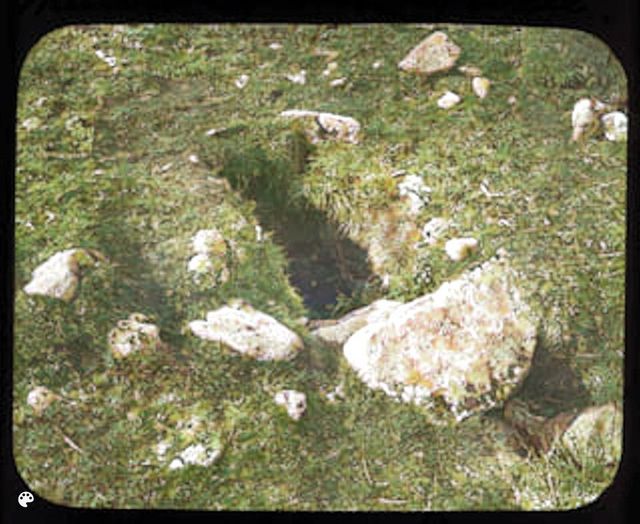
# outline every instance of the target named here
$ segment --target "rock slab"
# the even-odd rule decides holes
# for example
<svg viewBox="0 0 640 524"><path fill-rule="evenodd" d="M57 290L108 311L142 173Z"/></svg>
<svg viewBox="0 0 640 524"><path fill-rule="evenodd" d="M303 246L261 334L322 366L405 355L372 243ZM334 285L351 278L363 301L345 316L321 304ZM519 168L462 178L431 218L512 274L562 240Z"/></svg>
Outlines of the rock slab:
<svg viewBox="0 0 640 524"><path fill-rule="evenodd" d="M205 340L220 342L232 350L260 361L281 360L289 360L294 358L303 345L302 339L295 333L272 317L255 309L248 304L237 304L233 306L224 306L207 314L206 320L196 320L189 323L190 328L194 335Z"/></svg>
<svg viewBox="0 0 640 524"><path fill-rule="evenodd" d="M394 309L387 319L367 325L353 334L344 345L343 352L349 364L369 387L381 390L398 400L424 406L429 421L433 423L457 422L473 414L487 410L502 403L527 375L536 343L536 323L530 308L523 302L517 287L517 274L510 267L506 255L502 254L455 280L444 284L436 291Z"/></svg>

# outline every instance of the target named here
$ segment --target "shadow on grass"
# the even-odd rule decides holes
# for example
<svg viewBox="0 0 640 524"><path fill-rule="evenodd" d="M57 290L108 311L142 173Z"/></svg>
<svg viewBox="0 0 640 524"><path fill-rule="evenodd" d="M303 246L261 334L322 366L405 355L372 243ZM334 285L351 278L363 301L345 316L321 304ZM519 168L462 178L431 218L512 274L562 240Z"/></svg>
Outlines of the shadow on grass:
<svg viewBox="0 0 640 524"><path fill-rule="evenodd" d="M298 186L305 162L295 158L272 158L262 149L255 147L234 151L225 158L224 167L219 174L229 180L232 188L240 192L243 197L254 200L256 217L263 228L273 234L274 241L285 249L288 260L288 271L291 284L298 290L311 317L325 318L331 315L340 295L354 299L371 280L372 274L366 251L338 231L338 225L331 221L323 211L314 207L302 196ZM304 140L294 133L289 140L296 141ZM303 155L308 152L308 146L303 142L301 147L306 149Z"/></svg>

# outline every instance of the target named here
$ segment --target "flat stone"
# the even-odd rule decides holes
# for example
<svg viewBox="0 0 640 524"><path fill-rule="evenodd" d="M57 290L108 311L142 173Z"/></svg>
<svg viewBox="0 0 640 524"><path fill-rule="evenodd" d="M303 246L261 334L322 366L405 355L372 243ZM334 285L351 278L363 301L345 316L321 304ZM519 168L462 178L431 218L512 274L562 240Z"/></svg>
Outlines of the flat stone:
<svg viewBox="0 0 640 524"><path fill-rule="evenodd" d="M312 331L312 334L327 344L342 346L346 341L354 332L368 324L386 319L393 310L402 304L402 302L391 300L381 299L375 301L369 305L352 311L338 320L335 324L320 327Z"/></svg>
<svg viewBox="0 0 640 524"><path fill-rule="evenodd" d="M195 336L204 340L220 342L232 350L260 361L279 360L289 360L295 357L303 345L302 339L295 333L272 317L255 309L248 304L238 303L232 306L224 306L207 314L206 320L196 320L189 323L189 327Z"/></svg>
<svg viewBox="0 0 640 524"><path fill-rule="evenodd" d="M453 422L500 405L527 375L536 343L536 323L530 308L523 302L517 287L518 275L510 267L505 253L450 282L444 283L437 291L395 308L385 320L369 324L354 333L345 343L343 351L349 364L369 387L381 390L397 400L423 406L428 420L434 423Z"/></svg>
<svg viewBox="0 0 640 524"><path fill-rule="evenodd" d="M398 66L401 70L419 73L427 75L442 71L446 71L453 67L461 52L460 48L449 39L448 35L441 31L437 31L429 36L414 48L399 62Z"/></svg>

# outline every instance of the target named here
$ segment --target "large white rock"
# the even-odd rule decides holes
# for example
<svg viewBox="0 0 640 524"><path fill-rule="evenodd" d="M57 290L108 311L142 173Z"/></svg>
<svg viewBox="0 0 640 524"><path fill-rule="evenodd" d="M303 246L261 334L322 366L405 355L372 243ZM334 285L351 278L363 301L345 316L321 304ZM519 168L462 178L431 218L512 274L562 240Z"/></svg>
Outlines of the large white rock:
<svg viewBox="0 0 640 524"><path fill-rule="evenodd" d="M385 320L367 325L353 334L344 345L344 355L351 366L369 387L382 390L394 398L426 407L427 418L434 423L456 421L501 404L528 373L536 341L536 327L533 315L522 299L516 285L517 275L509 266L506 256L502 255L465 274L458 279L444 284L435 292L398 307Z"/></svg>
<svg viewBox="0 0 640 524"><path fill-rule="evenodd" d="M72 300L75 296L81 276L81 272L84 268L93 266L98 261L105 260L104 256L96 251L79 248L72 248L55 254L33 271L31 281L23 288L28 295L42 295L67 301Z"/></svg>
<svg viewBox="0 0 640 524"><path fill-rule="evenodd" d="M302 339L295 333L272 317L253 308L247 304L232 306L224 306L207 314L206 320L198 320L190 322L189 326L194 335L202 339L221 343L233 350L260 361L273 360L289 360L294 358L303 345Z"/></svg>
<svg viewBox="0 0 640 524"><path fill-rule="evenodd" d="M351 335L355 332L368 324L386 319L392 311L402 304L402 302L391 300L381 299L375 301L367 306L352 311L341 318L335 324L322 326L312 331L313 334L325 343L342 346Z"/></svg>
<svg viewBox="0 0 640 524"><path fill-rule="evenodd" d="M414 48L399 62L398 66L401 70L425 74L432 74L441 71L445 71L453 67L461 52L460 48L454 43L449 38L444 32L438 31L430 35Z"/></svg>

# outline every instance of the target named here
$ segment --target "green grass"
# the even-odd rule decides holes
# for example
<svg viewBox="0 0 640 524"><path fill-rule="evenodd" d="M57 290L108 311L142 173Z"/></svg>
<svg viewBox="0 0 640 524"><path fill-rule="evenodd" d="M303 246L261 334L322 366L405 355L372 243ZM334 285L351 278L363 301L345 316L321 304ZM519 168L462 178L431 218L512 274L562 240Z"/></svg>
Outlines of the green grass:
<svg viewBox="0 0 640 524"><path fill-rule="evenodd" d="M186 323L238 296L307 336L294 320L310 313L289 280L286 250L272 238L255 243L256 195L276 210L312 206L348 230L365 230L372 213L385 209L396 194L389 175L398 169L422 176L433 191L430 203L415 220L419 227L434 215L454 219L453 233L479 238L480 253L453 265L439 248L420 248L397 261L386 297L408 300L434 289L504 246L527 277L523 291L542 319L536 366L522 392L551 413L567 408L622 400L626 146L592 135L579 144L570 143L570 112L577 98L592 95L606 100L625 95L625 77L605 46L585 34L554 30L442 26L463 51L458 63L476 65L493 81L488 98L481 101L472 94L469 81L455 70L426 79L400 72L395 64L430 31L423 27L390 25L365 27L133 25L62 29L44 37L28 56L20 77L16 187L16 276L14 366L14 453L19 472L38 495L71 506L224 509L388 510L573 508L595 499L612 480L615 470L594 463L579 470L563 457L523 458L506 467L495 457L508 448L493 440L492 414L447 429L428 426L416 408L400 405L362 386L341 357L307 338L305 351L291 363L251 363L186 334ZM21 292L32 270L54 252L74 246L97 248L112 261L87 274L78 299L68 305ZM153 448L167 429L194 410L205 415L208 431L219 432L226 449L214 466L171 471L154 462ZM325 110L354 117L362 123L362 144L319 143L300 154L295 129L276 115L291 108ZM198 229L214 225L245 254L229 258L230 281L195 283L186 271L189 239ZM135 310L153 317L170 349L114 363L107 350L107 331ZM271 400L281 386L305 390L309 405L307 416L295 424ZM64 397L38 418L24 402L29 389L43 384ZM317 47L338 52L336 77L347 77L346 86L333 88L322 74L329 59L313 53ZM449 88L463 95L463 102L450 111L438 110L434 100ZM346 311L381 294L374 289L352 298L342 297L336 311ZM347 399L332 405L319 393L344 381ZM292 85L284 75L306 69L307 85ZM116 56L117 71L95 57L96 48ZM482 181L505 196L488 199L479 189ZM242 91L233 82L245 72L251 79ZM39 119L34 130L21 125L27 118ZM225 127L226 132L206 137L207 129ZM416 277L419 268L428 268L429 280ZM222 191L224 178L239 190ZM163 404L159 399L172 392L176 400ZM284 45L278 52L268 47L273 41Z"/></svg>

